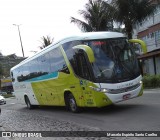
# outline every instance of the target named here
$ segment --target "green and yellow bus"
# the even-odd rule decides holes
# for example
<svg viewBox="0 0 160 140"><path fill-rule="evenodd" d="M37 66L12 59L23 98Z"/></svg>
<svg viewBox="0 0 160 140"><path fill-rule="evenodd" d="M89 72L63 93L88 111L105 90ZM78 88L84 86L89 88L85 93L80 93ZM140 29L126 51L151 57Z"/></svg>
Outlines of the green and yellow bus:
<svg viewBox="0 0 160 140"><path fill-rule="evenodd" d="M25 103L29 109L37 105L42 106L64 106L73 112L78 112L81 107L102 107L126 100L143 95L142 78L136 56L133 48L131 44L139 42L145 54L146 50L145 42L137 39L128 40L123 34L115 32L91 32L89 33L82 33L76 36L66 38L50 45L33 56L23 61L11 69L12 85L13 83L14 92L19 103Z"/></svg>

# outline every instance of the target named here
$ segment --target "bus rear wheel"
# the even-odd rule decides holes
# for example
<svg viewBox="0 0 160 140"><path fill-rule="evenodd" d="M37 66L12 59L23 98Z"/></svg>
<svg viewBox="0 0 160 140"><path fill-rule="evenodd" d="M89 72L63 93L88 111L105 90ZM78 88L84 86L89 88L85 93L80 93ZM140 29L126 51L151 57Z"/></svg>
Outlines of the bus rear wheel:
<svg viewBox="0 0 160 140"><path fill-rule="evenodd" d="M76 101L73 95L71 94L69 94L68 97L68 106L71 112L76 113L80 111L80 108L77 106Z"/></svg>
<svg viewBox="0 0 160 140"><path fill-rule="evenodd" d="M32 106L29 99L26 95L25 97L25 101L28 109L32 109L33 108L33 104Z"/></svg>

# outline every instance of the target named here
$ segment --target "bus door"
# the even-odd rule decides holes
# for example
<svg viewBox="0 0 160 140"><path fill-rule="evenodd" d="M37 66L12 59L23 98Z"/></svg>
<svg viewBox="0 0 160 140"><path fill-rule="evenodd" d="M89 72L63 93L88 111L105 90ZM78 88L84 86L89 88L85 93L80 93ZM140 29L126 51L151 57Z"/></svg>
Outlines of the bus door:
<svg viewBox="0 0 160 140"><path fill-rule="evenodd" d="M81 91L82 93L80 97L82 99L84 99L84 106L94 106L94 98L92 92L89 87L89 85L93 82L90 82L92 78L92 74L89 66L90 64L88 60L88 58L86 54L83 50L79 50L78 54L77 52L76 54L77 70L77 74L80 78L79 77L80 81L79 79L80 86L82 91Z"/></svg>

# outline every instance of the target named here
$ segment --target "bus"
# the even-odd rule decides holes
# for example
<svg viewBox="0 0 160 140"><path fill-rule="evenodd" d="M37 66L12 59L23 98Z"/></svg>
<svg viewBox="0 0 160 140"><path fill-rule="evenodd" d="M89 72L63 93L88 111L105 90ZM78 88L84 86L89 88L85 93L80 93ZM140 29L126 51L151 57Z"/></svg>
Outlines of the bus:
<svg viewBox="0 0 160 140"><path fill-rule="evenodd" d="M1 92L0 93L3 94L7 94L5 93L11 94L13 91L12 81L11 78L4 78L0 80L0 88Z"/></svg>
<svg viewBox="0 0 160 140"><path fill-rule="evenodd" d="M128 40L122 33L114 32L91 32L87 33L82 33L71 37L65 38L57 42L50 45L34 55L33 57L28 58L12 68L10 72L12 78L12 82L16 98L19 103L26 104L29 109L33 108L35 106L64 106L72 112L77 112L84 107L97 107L99 108L137 97L141 96L143 93L142 77L140 71L137 58L132 43L139 43L145 54L146 52L146 45L142 40L134 39Z"/></svg>

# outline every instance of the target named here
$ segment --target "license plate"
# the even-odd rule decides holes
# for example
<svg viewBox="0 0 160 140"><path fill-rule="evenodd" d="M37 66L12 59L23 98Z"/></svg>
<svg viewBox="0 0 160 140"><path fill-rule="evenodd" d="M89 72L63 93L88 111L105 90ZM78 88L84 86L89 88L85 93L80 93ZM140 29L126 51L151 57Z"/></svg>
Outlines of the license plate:
<svg viewBox="0 0 160 140"><path fill-rule="evenodd" d="M123 95L123 100L126 100L130 98L131 94L125 94L127 95Z"/></svg>

